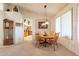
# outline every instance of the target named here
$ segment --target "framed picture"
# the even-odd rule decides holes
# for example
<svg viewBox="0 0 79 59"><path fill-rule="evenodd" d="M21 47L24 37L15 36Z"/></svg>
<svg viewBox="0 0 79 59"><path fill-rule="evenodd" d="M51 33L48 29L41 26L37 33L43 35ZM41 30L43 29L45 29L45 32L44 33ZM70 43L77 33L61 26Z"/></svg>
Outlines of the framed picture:
<svg viewBox="0 0 79 59"><path fill-rule="evenodd" d="M41 29L47 29L48 27L47 23L46 25L41 25L46 22L45 21L41 21L39 22L38 23L38 28Z"/></svg>

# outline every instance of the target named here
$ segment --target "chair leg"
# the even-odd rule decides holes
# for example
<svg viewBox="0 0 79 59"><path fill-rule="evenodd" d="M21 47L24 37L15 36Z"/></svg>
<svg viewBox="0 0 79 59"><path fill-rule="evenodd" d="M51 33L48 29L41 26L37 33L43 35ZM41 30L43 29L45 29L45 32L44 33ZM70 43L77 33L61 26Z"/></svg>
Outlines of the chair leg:
<svg viewBox="0 0 79 59"><path fill-rule="evenodd" d="M36 45L39 49L40 46L40 43L38 41Z"/></svg>
<svg viewBox="0 0 79 59"><path fill-rule="evenodd" d="M54 47L54 52L55 50L55 44L53 45Z"/></svg>
<svg viewBox="0 0 79 59"><path fill-rule="evenodd" d="M58 47L58 43L56 43L57 49Z"/></svg>

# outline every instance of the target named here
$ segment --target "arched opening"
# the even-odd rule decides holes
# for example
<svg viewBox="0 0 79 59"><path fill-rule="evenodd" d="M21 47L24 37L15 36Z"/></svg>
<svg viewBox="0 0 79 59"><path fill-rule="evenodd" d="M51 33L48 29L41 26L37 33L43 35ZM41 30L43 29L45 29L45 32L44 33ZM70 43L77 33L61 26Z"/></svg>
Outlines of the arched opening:
<svg viewBox="0 0 79 59"><path fill-rule="evenodd" d="M33 39L32 36L33 31L32 30L32 19L28 18L24 20L24 41L28 41Z"/></svg>

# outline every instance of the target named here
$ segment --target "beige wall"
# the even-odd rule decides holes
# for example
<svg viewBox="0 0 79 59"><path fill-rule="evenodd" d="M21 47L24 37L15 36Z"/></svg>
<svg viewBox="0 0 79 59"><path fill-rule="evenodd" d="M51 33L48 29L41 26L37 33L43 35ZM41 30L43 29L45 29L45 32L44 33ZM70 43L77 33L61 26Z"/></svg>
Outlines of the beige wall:
<svg viewBox="0 0 79 59"><path fill-rule="evenodd" d="M72 40L67 40L69 39L63 38L61 37L59 41L59 42L67 48L72 51L78 55L79 55L79 44L77 40L77 12L78 14L77 10L78 4L69 4L69 5L61 10L55 17L55 19L59 16L60 16L69 10L73 8L73 18L72 22L73 20L72 29L72 34L73 32L72 36Z"/></svg>
<svg viewBox="0 0 79 59"><path fill-rule="evenodd" d="M50 21L51 24L50 25L51 28L49 29L53 32L55 32L55 18L53 17Z"/></svg>

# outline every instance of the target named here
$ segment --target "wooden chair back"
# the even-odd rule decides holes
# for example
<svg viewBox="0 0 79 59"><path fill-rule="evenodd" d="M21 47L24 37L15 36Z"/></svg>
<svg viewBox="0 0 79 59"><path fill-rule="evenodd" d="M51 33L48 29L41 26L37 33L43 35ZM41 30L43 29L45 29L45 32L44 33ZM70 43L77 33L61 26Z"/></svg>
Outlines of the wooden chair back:
<svg viewBox="0 0 79 59"><path fill-rule="evenodd" d="M57 43L59 35L59 33L54 33L53 37L54 35L54 38L50 40L49 39L49 44L53 44Z"/></svg>
<svg viewBox="0 0 79 59"><path fill-rule="evenodd" d="M55 38L55 41L56 43L59 37L59 33L56 33L55 36L54 40Z"/></svg>

